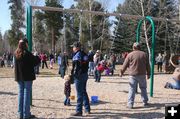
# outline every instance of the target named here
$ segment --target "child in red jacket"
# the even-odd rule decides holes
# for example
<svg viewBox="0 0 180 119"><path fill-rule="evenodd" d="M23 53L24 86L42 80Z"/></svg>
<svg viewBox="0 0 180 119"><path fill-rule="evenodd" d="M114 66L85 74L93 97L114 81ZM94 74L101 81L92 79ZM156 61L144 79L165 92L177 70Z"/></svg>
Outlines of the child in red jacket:
<svg viewBox="0 0 180 119"><path fill-rule="evenodd" d="M103 73L103 72L107 67L106 66L106 62L105 61L101 61L96 68L95 75L95 82L100 82L101 77L101 73Z"/></svg>

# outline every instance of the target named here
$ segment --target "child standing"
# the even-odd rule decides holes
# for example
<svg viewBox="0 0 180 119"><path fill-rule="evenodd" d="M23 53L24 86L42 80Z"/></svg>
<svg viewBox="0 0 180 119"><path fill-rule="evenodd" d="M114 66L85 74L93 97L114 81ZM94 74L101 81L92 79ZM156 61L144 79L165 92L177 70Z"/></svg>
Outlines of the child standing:
<svg viewBox="0 0 180 119"><path fill-rule="evenodd" d="M102 74L105 69L106 69L106 65L105 61L101 61L96 68L95 73L95 82L100 82L101 76L101 72Z"/></svg>
<svg viewBox="0 0 180 119"><path fill-rule="evenodd" d="M64 91L65 97L66 97L64 101L64 105L70 106L71 104L70 105L70 100L71 86L71 79L70 75L65 75L64 78L65 82L64 87Z"/></svg>

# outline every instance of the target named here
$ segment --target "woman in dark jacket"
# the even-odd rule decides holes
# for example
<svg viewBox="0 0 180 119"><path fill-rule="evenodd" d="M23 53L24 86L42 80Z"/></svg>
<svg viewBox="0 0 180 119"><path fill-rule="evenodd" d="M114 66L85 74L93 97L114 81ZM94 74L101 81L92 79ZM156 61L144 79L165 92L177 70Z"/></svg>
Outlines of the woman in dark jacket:
<svg viewBox="0 0 180 119"><path fill-rule="evenodd" d="M33 115L31 115L30 108L30 93L32 89L32 81L36 79L34 69L34 67L40 63L40 61L39 57L31 55L33 54L27 50L28 46L27 38L19 41L18 47L15 52L15 81L17 81L19 87L18 100L18 111L20 119L30 119L36 117Z"/></svg>

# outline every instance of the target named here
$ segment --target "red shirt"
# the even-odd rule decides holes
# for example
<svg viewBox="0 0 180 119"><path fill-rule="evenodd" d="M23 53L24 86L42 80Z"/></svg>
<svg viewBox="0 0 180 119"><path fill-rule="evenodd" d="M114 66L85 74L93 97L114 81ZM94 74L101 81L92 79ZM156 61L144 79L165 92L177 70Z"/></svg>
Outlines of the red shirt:
<svg viewBox="0 0 180 119"><path fill-rule="evenodd" d="M97 68L98 71L102 72L107 68L101 64L99 64Z"/></svg>

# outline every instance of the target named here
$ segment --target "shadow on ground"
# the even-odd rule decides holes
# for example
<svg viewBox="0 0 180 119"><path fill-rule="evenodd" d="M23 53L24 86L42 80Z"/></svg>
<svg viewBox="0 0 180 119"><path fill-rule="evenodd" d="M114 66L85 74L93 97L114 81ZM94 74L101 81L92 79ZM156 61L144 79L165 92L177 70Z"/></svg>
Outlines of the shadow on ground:
<svg viewBox="0 0 180 119"><path fill-rule="evenodd" d="M13 95L11 96L16 95L18 94L11 92L6 92L0 91L0 95Z"/></svg>

